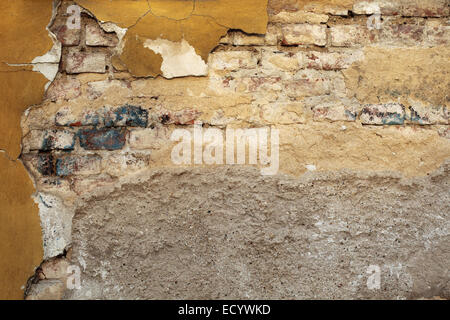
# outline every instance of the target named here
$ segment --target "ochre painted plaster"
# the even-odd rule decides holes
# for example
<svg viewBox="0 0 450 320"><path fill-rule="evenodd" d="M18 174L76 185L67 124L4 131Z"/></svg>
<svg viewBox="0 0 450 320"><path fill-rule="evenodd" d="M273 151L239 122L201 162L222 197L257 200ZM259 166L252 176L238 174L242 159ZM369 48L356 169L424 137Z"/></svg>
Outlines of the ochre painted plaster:
<svg viewBox="0 0 450 320"><path fill-rule="evenodd" d="M122 27L129 28L124 40L125 44L121 56L114 58L115 64L126 68L136 77L153 76L161 74L161 68L162 60L159 54L149 54L150 49L144 47L145 40L164 39L175 42L180 42L184 39L195 49L196 53L206 62L209 53L218 45L220 38L224 36L229 29L240 29L248 33L265 33L268 20L267 9L267 0L252 0L240 1L238 5L233 0L203 1L195 1L176 0L164 1L160 0L140 1L115 1L103 0L99 1L81 0L76 2L91 12L101 21L111 21ZM135 56L153 58L152 61L148 61L144 64L136 63ZM122 9L126 6L127 10Z"/></svg>
<svg viewBox="0 0 450 320"><path fill-rule="evenodd" d="M35 57L43 55L52 48L53 43L46 28L52 17L52 0L16 1L1 1L0 10L6 14L0 20L0 40L2 44L0 51L0 95L1 99L0 110L0 227L0 299L22 299L27 280L33 273L35 268L41 263L43 255L41 231L38 209L31 196L35 191L33 184L22 163L17 159L21 151L21 135L20 120L23 113L30 105L37 104L42 100L45 85L48 81L41 73L33 72L30 64Z"/></svg>
<svg viewBox="0 0 450 320"><path fill-rule="evenodd" d="M0 95L2 102L0 105L0 126L1 130L0 141L0 150L5 150L10 158L15 159L20 155L21 147L21 138L22 134L20 126L20 120L23 113L28 107L34 104L38 104L42 99L45 85L48 81L41 73L31 71L32 66L14 67L0 64Z"/></svg>
<svg viewBox="0 0 450 320"><path fill-rule="evenodd" d="M17 160L13 161L7 157L4 152L0 152L0 174L1 178L0 191L0 299L23 299L23 290L28 278L33 274L35 268L41 263L43 254L40 222L37 205L32 201L31 197L35 190L30 178L26 170L21 162Z"/></svg>
<svg viewBox="0 0 450 320"><path fill-rule="evenodd" d="M196 52L205 60L210 52L218 43L221 37L227 33L227 28L217 24L211 17L193 16L191 18L179 21L151 15L147 15L138 22L132 29L131 27L125 38L125 48L131 45L128 40L136 34L146 39L166 39L174 42L178 42L184 39L195 48ZM122 60L127 66L130 62L122 54ZM145 48L134 47L133 50L149 50ZM154 72L159 74L160 66Z"/></svg>
<svg viewBox="0 0 450 320"><path fill-rule="evenodd" d="M114 1L106 0L79 0L76 1L79 5L93 13L99 21L109 22L113 22L122 28L127 28L132 26L138 21L140 17L144 16L150 10L147 0L112 0Z"/></svg>
<svg viewBox="0 0 450 320"><path fill-rule="evenodd" d="M0 21L0 37L2 44L0 51L0 62L12 64L29 63L37 56L42 55L50 50L53 44L46 28L50 22L52 17L52 0L35 0L31 1L23 0L16 0L12 1L0 1L0 10L4 13Z"/></svg>
<svg viewBox="0 0 450 320"><path fill-rule="evenodd" d="M172 19L176 19L178 20L188 18L192 14L194 10L196 5L194 0L175 1L159 0L151 0L149 2L151 13L156 16L165 17Z"/></svg>
<svg viewBox="0 0 450 320"><path fill-rule="evenodd" d="M267 12L267 0L246 0L237 2L233 0L219 0L217 1L197 1L194 14L204 16L212 17L217 23L233 29L240 29L247 33L257 33L261 34L265 33L268 19Z"/></svg>
<svg viewBox="0 0 450 320"><path fill-rule="evenodd" d="M114 57L113 62L114 67L119 70L128 68L129 72L139 77L150 76L158 76L154 71L159 69L162 63L162 57L150 50L142 50L144 44L142 38L135 33L129 32L127 35L127 44L124 48L121 57ZM126 67L123 62L123 61L127 62Z"/></svg>
<svg viewBox="0 0 450 320"><path fill-rule="evenodd" d="M18 0L16 1L1 1L0 6L1 12L9 13L0 19L0 38L2 45L0 51L0 76L2 104L0 106L0 127L2 131L0 138L0 150L5 150L11 158L17 158L20 153L20 141L21 137L20 118L24 110L31 105L39 103L42 97L44 86L47 81L41 74L32 72L29 66L11 66L11 64L30 64L35 57L43 55L52 48L53 42L48 33L47 26L50 22L52 17L52 0L40 0L32 1Z"/></svg>

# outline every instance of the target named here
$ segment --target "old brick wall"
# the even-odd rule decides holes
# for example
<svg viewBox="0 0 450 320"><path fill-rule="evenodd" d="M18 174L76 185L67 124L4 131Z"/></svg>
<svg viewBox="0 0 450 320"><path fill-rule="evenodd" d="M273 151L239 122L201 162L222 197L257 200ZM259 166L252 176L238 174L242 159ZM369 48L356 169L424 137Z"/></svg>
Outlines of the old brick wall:
<svg viewBox="0 0 450 320"><path fill-rule="evenodd" d="M449 194L448 190L450 62L450 17L448 0L335 1L269 0L266 15L254 21L255 29L214 12L212 24L230 26L214 34L218 41L211 42L194 20L185 24L184 43L172 31L161 40L145 32L163 7L156 7L141 19L142 27L131 27L149 8L123 8L82 1L81 28L72 30L66 28L67 8L76 2L63 0L49 29L63 46L58 74L47 90L41 104L30 107L22 118L22 159L36 185L44 243L44 263L28 298L314 298L411 298L439 296L449 297ZM279 130L279 172L264 179L253 166L195 164L178 167L170 156L176 143L170 139L176 129L194 130L194 123L221 131L224 137L228 128L270 128ZM82 290L64 290L67 264L81 266ZM381 289L373 291L366 289L367 266L380 265L384 281ZM130 10L126 21L120 19L119 10ZM69 255L53 260L71 248ZM221 1L225 11L231 2ZM268 25L265 34L259 24Z"/></svg>

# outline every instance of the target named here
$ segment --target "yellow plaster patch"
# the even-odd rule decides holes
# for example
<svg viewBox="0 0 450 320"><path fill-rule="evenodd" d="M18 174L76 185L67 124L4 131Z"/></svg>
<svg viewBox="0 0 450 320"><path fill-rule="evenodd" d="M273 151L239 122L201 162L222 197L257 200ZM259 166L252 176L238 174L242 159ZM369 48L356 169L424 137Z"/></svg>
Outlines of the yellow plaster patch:
<svg viewBox="0 0 450 320"><path fill-rule="evenodd" d="M43 254L40 221L36 204L32 201L31 197L35 190L26 170L20 161L12 161L6 157L5 152L0 152L0 175L1 179L0 190L0 299L22 299L24 290L27 280L34 272L34 268L38 266L42 262Z"/></svg>
<svg viewBox="0 0 450 320"><path fill-rule="evenodd" d="M47 52L53 47L53 42L49 36L46 28L52 18L52 0L35 0L31 1L23 0L15 0L13 1L0 1L0 12L4 13L0 22L0 29L2 32L0 35L1 42L0 57L0 62L4 63L15 64L31 63L34 58Z"/></svg>
<svg viewBox="0 0 450 320"><path fill-rule="evenodd" d="M150 10L147 0L76 0L77 3L91 12L101 21L112 22L123 28L127 28L133 25Z"/></svg>
<svg viewBox="0 0 450 320"><path fill-rule="evenodd" d="M196 4L194 14L213 18L217 23L232 29L239 29L247 33L252 33L265 34L268 20L267 11L267 0L244 0L237 2L234 0L218 0L216 1L196 1Z"/></svg>
<svg viewBox="0 0 450 320"><path fill-rule="evenodd" d="M2 100L0 107L0 161L0 235L0 299L23 299L23 290L29 277L33 275L35 268L42 262L43 252L40 223L38 213L38 208L30 197L34 192L34 187L24 167L20 161L16 160L21 151L21 135L20 120L24 111L30 106L41 102L47 80L42 73L33 72L33 65L11 66L17 64L30 64L34 59L46 53L54 46L46 28L52 18L53 10L52 0L16 0L0 2L0 11L5 13L0 22L0 41L2 45L0 51L0 96Z"/></svg>
<svg viewBox="0 0 450 320"><path fill-rule="evenodd" d="M407 105L409 98L436 106L450 106L450 98L448 94L450 90L450 48L446 47L424 48L403 48L397 49L370 47L364 50L365 59L352 65L349 69L343 71L347 87L351 96L355 96L361 103L381 103L397 101Z"/></svg>
<svg viewBox="0 0 450 320"><path fill-rule="evenodd" d="M29 106L40 103L44 92L44 88L48 80L40 73L31 71L31 66L18 67L0 66L0 95L2 98L2 102L0 105L0 126L2 134L0 136L0 150L6 150L10 158L15 159L18 157L21 151L21 142L22 132L20 126L20 120L23 113Z"/></svg>
<svg viewBox="0 0 450 320"><path fill-rule="evenodd" d="M195 7L195 0L174 0L170 1L164 0L149 0L150 9L152 14L156 16L165 17L178 20L188 18L192 14Z"/></svg>
<svg viewBox="0 0 450 320"><path fill-rule="evenodd" d="M144 48L144 40L136 34L128 32L125 41L125 45L121 56L113 58L113 64L118 70L125 69L125 63L130 73L138 77L155 76L159 75L154 70L159 70L162 63L162 56Z"/></svg>

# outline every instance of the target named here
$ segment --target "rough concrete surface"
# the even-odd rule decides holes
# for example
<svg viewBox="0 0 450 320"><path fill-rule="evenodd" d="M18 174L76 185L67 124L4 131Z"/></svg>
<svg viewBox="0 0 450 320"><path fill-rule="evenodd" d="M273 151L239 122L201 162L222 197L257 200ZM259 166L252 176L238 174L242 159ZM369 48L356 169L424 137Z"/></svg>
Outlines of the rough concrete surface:
<svg viewBox="0 0 450 320"><path fill-rule="evenodd" d="M82 290L66 291L66 298L135 299L310 299L314 298L337 299L396 299L439 296L450 298L449 270L450 258L449 211L449 163L425 178L406 179L397 174L310 173L297 180L284 176L262 177L256 169L241 167L222 167L214 169L161 169L137 176L131 182L118 185L112 193L93 196L77 210L73 222L73 258L82 268ZM372 265L380 266L381 289L369 290L367 268Z"/></svg>

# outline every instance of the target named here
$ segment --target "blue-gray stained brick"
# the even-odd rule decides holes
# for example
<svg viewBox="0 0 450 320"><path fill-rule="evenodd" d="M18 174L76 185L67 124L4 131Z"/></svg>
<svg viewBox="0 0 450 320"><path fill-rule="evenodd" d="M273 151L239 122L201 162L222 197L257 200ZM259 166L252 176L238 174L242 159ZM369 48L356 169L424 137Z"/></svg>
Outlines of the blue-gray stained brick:
<svg viewBox="0 0 450 320"><path fill-rule="evenodd" d="M148 121L148 111L138 106L134 106L126 104L107 113L104 120L105 127L147 127Z"/></svg>
<svg viewBox="0 0 450 320"><path fill-rule="evenodd" d="M123 128L94 128L92 129L80 129L77 134L79 138L80 144L81 147L87 150L119 150L123 148L126 142L126 138L127 130Z"/></svg>

